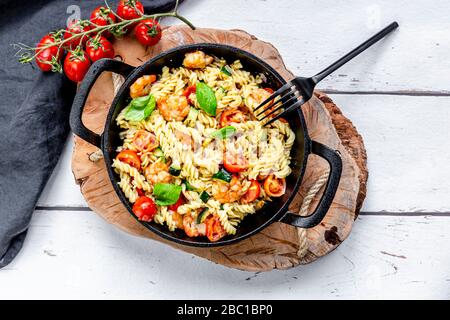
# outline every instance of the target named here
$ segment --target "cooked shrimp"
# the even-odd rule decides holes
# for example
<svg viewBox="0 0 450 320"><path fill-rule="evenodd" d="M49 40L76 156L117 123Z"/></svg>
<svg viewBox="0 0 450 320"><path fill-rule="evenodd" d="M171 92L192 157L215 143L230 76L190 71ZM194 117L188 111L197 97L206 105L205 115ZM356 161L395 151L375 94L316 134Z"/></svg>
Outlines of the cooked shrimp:
<svg viewBox="0 0 450 320"><path fill-rule="evenodd" d="M162 183L167 183L171 182L172 178L172 177L168 171L169 169L169 165L165 163L159 161L152 164L145 168L145 172L144 173L146 178L151 184Z"/></svg>
<svg viewBox="0 0 450 320"><path fill-rule="evenodd" d="M131 98L135 98L147 95L149 94L151 88L151 84L156 81L156 76L154 75L144 75L136 80L131 86L130 89L130 94Z"/></svg>
<svg viewBox="0 0 450 320"><path fill-rule="evenodd" d="M204 68L208 65L213 62L214 58L205 54L203 51L194 51L196 52L191 52L186 54L183 63L184 66L188 68L195 69L200 69Z"/></svg>
<svg viewBox="0 0 450 320"><path fill-rule="evenodd" d="M183 121L187 116L189 114L190 108L186 97L182 96L169 96L171 97L161 99L158 101L157 106L161 114L166 121Z"/></svg>
<svg viewBox="0 0 450 320"><path fill-rule="evenodd" d="M243 182L234 174L231 180L228 184L227 182L217 180L213 182L212 194L215 199L222 203L228 203L237 201L247 192L244 188Z"/></svg>
<svg viewBox="0 0 450 320"><path fill-rule="evenodd" d="M270 97L271 93L270 93L265 89L258 88L256 89L255 89L251 92L250 97L251 97L256 101L258 105Z"/></svg>

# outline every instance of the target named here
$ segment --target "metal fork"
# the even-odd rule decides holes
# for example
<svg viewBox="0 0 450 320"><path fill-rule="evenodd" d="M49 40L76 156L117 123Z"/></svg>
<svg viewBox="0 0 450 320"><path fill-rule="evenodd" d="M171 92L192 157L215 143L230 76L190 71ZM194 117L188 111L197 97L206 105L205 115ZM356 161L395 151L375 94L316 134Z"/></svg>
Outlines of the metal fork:
<svg viewBox="0 0 450 320"><path fill-rule="evenodd" d="M366 41L338 60L314 76L309 78L301 77L297 77L287 83L277 90L268 98L261 103L258 107L254 109L254 113L257 119L262 121L276 112L282 110L263 125L268 125L283 116L287 113L301 106L312 97L315 86L323 79L349 61L361 53L380 40L399 26L397 22L393 22ZM259 109L264 108L260 112L256 113ZM278 96L279 100L275 100ZM267 109L263 107L267 105ZM262 114L263 118L259 118Z"/></svg>

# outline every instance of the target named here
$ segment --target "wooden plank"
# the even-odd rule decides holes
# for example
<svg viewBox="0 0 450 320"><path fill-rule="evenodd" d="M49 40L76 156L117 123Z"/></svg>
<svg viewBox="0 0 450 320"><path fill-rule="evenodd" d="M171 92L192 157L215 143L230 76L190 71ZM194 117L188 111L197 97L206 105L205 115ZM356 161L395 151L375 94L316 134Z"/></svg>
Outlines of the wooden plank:
<svg viewBox="0 0 450 320"><path fill-rule="evenodd" d="M450 217L382 217L366 216L359 218L350 237L335 251L328 256L312 264L288 270L256 274L229 269L172 249L159 243L130 236L112 227L91 212L38 211L34 216L23 250L12 264L0 271L0 287L9 289L0 291L0 298L100 298L157 299L178 298L234 299L325 298L450 298L450 270L444 262L450 260L450 250L445 249L445 244L450 243Z"/></svg>
<svg viewBox="0 0 450 320"><path fill-rule="evenodd" d="M331 95L343 111L354 123L364 138L368 155L369 171L368 195L362 211L375 212L379 211L406 212L435 211L450 212L450 205L448 201L450 173L450 150L446 147L450 138L450 130L448 126L450 119L450 97L424 97L380 95ZM39 206L85 206L86 204L73 180L70 168L70 158L72 150L72 138L65 148L63 156L39 202Z"/></svg>
<svg viewBox="0 0 450 320"><path fill-rule="evenodd" d="M232 2L217 0L189 1L181 7L181 13L187 16L196 26L231 29L236 28L245 30L264 40L269 41L279 49L289 69L299 75L310 76L341 56L392 21L397 20L401 26L395 33L344 67L320 85L321 88L348 91L390 91L401 90L450 92L450 60L447 55L450 50L450 42L446 41L450 27L450 21L443 12L450 12L450 2L443 0L433 1L433 6L424 0L410 1L406 0L396 1L337 1L329 0L308 2L284 0L272 0L256 1L236 0ZM176 24L180 21L170 21Z"/></svg>

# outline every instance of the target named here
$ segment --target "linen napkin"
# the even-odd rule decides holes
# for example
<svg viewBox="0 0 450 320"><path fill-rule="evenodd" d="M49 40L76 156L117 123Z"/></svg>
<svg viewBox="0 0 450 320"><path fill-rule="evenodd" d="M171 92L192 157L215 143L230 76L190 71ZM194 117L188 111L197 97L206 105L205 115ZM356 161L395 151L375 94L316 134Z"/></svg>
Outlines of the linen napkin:
<svg viewBox="0 0 450 320"><path fill-rule="evenodd" d="M63 75L51 73L43 73L35 66L21 65L14 56L15 50L10 44L20 42L34 46L49 31L66 27L66 20L79 13L82 19L89 19L90 12L96 7L104 4L103 0L84 1L68 0L0 0L0 138L2 152L0 156L0 268L8 265L21 249L37 201L46 183L58 160L69 132L68 118L76 86ZM174 6L175 0L142 0L146 13L170 11ZM112 0L108 2L114 9L118 2Z"/></svg>

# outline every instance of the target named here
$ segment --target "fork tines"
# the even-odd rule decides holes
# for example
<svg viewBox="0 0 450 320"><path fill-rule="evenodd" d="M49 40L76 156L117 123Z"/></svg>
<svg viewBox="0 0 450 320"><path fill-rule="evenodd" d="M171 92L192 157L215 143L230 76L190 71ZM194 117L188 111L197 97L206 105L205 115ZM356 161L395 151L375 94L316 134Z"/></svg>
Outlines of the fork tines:
<svg viewBox="0 0 450 320"><path fill-rule="evenodd" d="M295 85L292 80L281 87L276 91L268 98L261 103L258 107L254 109L254 113L256 118L261 121L281 110L283 110L277 114L263 125L267 125L273 122L278 119L283 115L288 112L300 106L304 103L304 99L299 99L302 95Z"/></svg>

